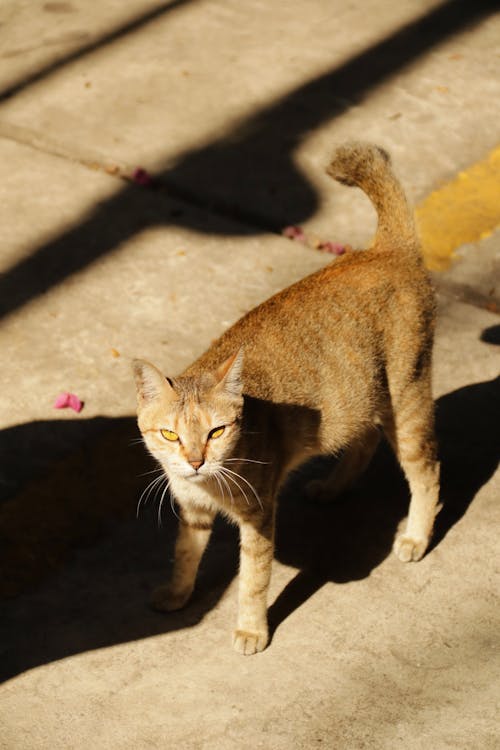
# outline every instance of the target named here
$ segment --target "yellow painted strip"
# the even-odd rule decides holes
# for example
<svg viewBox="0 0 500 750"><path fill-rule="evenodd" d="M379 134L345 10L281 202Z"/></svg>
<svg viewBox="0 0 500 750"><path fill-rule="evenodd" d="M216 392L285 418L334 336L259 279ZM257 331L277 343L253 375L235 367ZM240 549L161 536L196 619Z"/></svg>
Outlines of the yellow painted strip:
<svg viewBox="0 0 500 750"><path fill-rule="evenodd" d="M500 223L500 146L491 152L486 159L473 165L461 173L452 181L429 195L416 209L416 216L422 243L426 265L432 270L444 270L450 263L455 249L464 244L474 242L489 236Z"/></svg>

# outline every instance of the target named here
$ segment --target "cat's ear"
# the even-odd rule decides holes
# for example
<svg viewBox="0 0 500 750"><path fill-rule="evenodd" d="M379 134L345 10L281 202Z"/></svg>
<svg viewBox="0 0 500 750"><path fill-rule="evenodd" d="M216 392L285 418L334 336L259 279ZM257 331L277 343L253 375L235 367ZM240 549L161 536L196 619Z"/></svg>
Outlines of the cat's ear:
<svg viewBox="0 0 500 750"><path fill-rule="evenodd" d="M232 355L221 364L215 373L217 381L217 388L222 389L226 392L234 396L241 397L243 389L242 373L243 365L243 346L239 351Z"/></svg>
<svg viewBox="0 0 500 750"><path fill-rule="evenodd" d="M136 359L132 364L136 385L138 401L142 407L156 400L162 395L173 396L174 392L172 384L155 366L148 362Z"/></svg>

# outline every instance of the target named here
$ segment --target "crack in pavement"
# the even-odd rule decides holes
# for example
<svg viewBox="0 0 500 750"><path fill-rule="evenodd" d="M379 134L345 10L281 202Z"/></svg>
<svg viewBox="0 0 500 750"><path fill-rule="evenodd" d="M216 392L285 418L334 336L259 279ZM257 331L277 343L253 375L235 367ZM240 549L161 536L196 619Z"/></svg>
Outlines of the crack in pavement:
<svg viewBox="0 0 500 750"><path fill-rule="evenodd" d="M121 183L137 183L136 174L139 167L121 161L106 159L102 153L85 148L85 152L77 153L73 146L62 144L60 140L54 141L44 133L0 120L0 139L8 140L47 155L62 159L89 169L102 172ZM146 183L138 184L143 189L148 189L206 212L213 216L249 226L249 230L256 230L282 236L282 228L274 225L266 218L236 206L230 206L217 199L208 201L191 190L173 184L163 176L159 177L143 172L147 179ZM500 313L500 297L493 289L493 294L484 294L468 284L446 278L446 268L430 271L437 291L451 298L494 313ZM427 204L433 205L434 192L426 198L414 209L421 221ZM428 229L430 220L426 219L426 233L425 242L429 240ZM476 165L472 165L471 170L477 170ZM461 173L460 182L463 183L463 173Z"/></svg>

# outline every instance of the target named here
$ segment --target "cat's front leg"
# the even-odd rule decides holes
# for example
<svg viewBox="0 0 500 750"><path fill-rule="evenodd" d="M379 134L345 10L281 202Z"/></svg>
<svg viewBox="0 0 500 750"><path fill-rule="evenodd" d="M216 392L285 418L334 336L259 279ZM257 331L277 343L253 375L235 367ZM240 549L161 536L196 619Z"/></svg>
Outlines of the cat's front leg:
<svg viewBox="0 0 500 750"><path fill-rule="evenodd" d="M270 580L274 548L274 514L270 510L267 515L255 517L240 523L240 561L239 584L239 605L237 627L233 636L233 643L235 650L244 655L251 655L261 651L267 646L269 639L267 617L267 594Z"/></svg>
<svg viewBox="0 0 500 750"><path fill-rule="evenodd" d="M163 611L174 611L180 609L186 605L192 594L200 561L209 540L215 516L212 512L190 508L181 508L179 527L175 548L174 565L170 581L156 588L153 592L151 599L151 603L154 608Z"/></svg>

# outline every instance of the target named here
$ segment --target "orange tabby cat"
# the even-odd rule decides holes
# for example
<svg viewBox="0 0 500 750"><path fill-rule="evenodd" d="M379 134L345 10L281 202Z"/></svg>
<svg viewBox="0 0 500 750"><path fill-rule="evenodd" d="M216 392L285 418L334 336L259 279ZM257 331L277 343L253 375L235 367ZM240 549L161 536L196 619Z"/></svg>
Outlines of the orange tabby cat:
<svg viewBox="0 0 500 750"><path fill-rule="evenodd" d="M241 539L238 618L233 643L238 652L248 655L263 650L268 642L267 598L273 555L274 520L277 494L288 472L313 454L333 454L342 456L334 473L325 483L313 482L310 490L328 499L349 486L368 465L383 429L407 477L412 496L406 530L396 540L394 549L401 561L420 560L429 544L439 492L439 467L436 457L430 369L435 310L434 295L421 257L412 214L385 152L369 144L355 143L339 147L327 172L338 181L363 188L378 212L378 230L372 247L364 252L351 252L267 300L238 321L215 344L178 378L165 378L155 366L140 360L134 362L138 396L138 422L146 445L163 468L181 515L171 580L153 593L153 605L168 612L185 606L192 592L199 563L207 544L215 515L220 511L239 525Z"/></svg>

